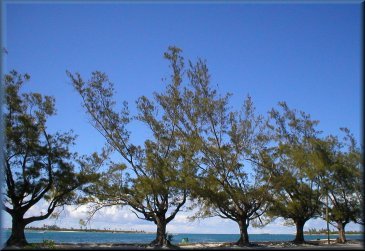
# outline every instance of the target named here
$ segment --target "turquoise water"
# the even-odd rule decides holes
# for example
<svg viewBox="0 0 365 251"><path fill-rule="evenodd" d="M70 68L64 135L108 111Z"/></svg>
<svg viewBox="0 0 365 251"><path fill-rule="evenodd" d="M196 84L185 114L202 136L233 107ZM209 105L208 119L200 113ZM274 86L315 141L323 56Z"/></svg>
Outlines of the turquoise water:
<svg viewBox="0 0 365 251"><path fill-rule="evenodd" d="M155 239L155 234L131 233L114 233L92 232L53 232L25 231L26 237L29 243L43 242L43 240L52 240L58 243L84 243L88 242L103 243L148 243ZM173 234L172 243L180 243L183 238L188 238L189 242L193 243L198 242L233 242L238 240L239 235L235 234ZM290 241L294 239L294 235L288 234L249 234L250 241L254 242L265 241ZM306 235L305 240L327 239L327 235ZM5 230L1 232L2 241L6 241L10 234L10 230ZM347 235L347 240L356 239L363 239L363 235ZM331 239L337 238L337 235L330 235Z"/></svg>

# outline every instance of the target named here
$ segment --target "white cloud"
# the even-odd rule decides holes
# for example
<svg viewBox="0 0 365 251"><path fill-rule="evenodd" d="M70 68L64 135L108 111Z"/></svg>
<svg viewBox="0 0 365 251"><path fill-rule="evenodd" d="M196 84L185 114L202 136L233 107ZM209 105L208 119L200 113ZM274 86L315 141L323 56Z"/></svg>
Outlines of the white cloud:
<svg viewBox="0 0 365 251"><path fill-rule="evenodd" d="M177 214L174 219L173 221L176 223L184 223L188 222L188 215L184 214Z"/></svg>
<svg viewBox="0 0 365 251"><path fill-rule="evenodd" d="M102 209L95 215L88 226L89 227L103 229L142 230L149 232L155 232L156 228L155 223L139 219L135 216L130 207L122 207L114 206ZM174 220L169 223L166 230L171 233L199 233L236 234L240 232L236 222L218 217L213 217L192 221L188 219L197 209L192 212L181 211L177 214ZM80 228L79 219L86 219L88 214L89 209L87 205L77 207L73 206L65 206L64 210L58 219L49 219L32 223L31 226L41 226L45 224L49 225L56 224L61 227L67 227ZM275 234L295 234L295 226L283 226L284 219L279 218L262 228L257 228L249 227L249 233L254 234L266 233ZM39 215L39 211L45 213L48 204L44 201L39 201L41 202L34 206L27 212L26 216ZM321 219L312 219L307 222L304 228L306 231L310 228L326 228L326 222ZM3 212L3 227L11 227L11 218L9 214ZM351 223L347 225L346 230L362 230L361 225Z"/></svg>
<svg viewBox="0 0 365 251"><path fill-rule="evenodd" d="M38 203L34 205L26 212L25 217L38 216L43 215L47 213L47 209L49 205L49 203L44 200L42 200L38 202Z"/></svg>
<svg viewBox="0 0 365 251"><path fill-rule="evenodd" d="M89 210L88 209L87 205L83 205L78 207L74 206L65 206L64 208L66 216L70 217L72 219L81 219L86 218Z"/></svg>

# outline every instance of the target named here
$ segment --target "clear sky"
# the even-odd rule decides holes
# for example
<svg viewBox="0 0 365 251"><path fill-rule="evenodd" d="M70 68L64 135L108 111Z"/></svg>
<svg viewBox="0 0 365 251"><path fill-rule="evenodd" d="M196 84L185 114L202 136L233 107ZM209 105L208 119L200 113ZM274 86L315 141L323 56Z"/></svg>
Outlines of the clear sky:
<svg viewBox="0 0 365 251"><path fill-rule="evenodd" d="M144 3L135 4L123 2L101 3L84 1L77 3L33 3L4 1L5 19L2 29L2 37L8 53L5 57L6 67L4 72L14 69L22 73L30 73L31 79L24 90L55 96L58 115L49 121L49 129L53 131L73 129L79 136L75 150L87 154L101 149L104 141L88 123L87 117L80 105L80 100L66 75L66 70L79 72L87 79L94 70L104 71L115 85L118 103L127 100L133 113L136 99L142 95L151 96L152 92L164 89L161 79L170 75L167 61L162 58L169 45L174 45L183 49L183 56L194 61L199 57L206 59L214 85L218 84L221 93L232 92L232 106L239 109L245 96L250 94L258 112L264 114L280 101L286 101L289 106L310 113L312 118L320 120L319 128L326 134L330 133L337 134L339 127L348 127L360 142L362 125L361 114L361 5L357 3L321 3L301 4L240 2L235 4L191 2L187 4L173 2L148 4ZM168 232L239 233L236 223L216 218L195 222L186 222L186 213L181 213L168 227ZM139 220L127 209L119 210L112 208L104 212L104 216L99 216L91 223L92 227L106 227L155 231L154 224ZM55 222L61 226L79 227L78 220L84 216L81 208L77 211L67 207L65 217ZM295 228L283 226L280 220L262 229L251 229L251 233L293 233ZM141 143L148 133L137 125L131 128L133 141ZM320 220L312 220L304 227L325 227L325 223ZM56 221L52 219L32 225L52 224ZM8 215L4 215L5 225L9 227L11 222ZM351 224L348 229L361 229L358 225ZM31 210L38 212L43 206L39 205Z"/></svg>

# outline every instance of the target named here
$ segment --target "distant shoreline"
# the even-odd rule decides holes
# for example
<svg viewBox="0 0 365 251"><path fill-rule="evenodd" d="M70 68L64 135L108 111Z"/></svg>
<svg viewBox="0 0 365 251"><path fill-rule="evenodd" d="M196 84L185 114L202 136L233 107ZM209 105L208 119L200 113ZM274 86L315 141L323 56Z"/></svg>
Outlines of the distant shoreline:
<svg viewBox="0 0 365 251"><path fill-rule="evenodd" d="M311 234L307 233L304 233L305 236L318 235L327 235L327 233L315 233ZM363 235L365 234L360 232L358 233L345 233L346 237L348 235ZM330 235L338 235L338 233L330 233Z"/></svg>
<svg viewBox="0 0 365 251"><path fill-rule="evenodd" d="M42 232L83 232L88 233L92 232L111 233L122 233L148 234L155 234L155 232L147 232L142 230L138 231L140 230L112 230L92 229L65 229L63 228L59 229L55 229L35 228L25 228L25 231ZM2 228L5 230L10 230L11 232L11 228Z"/></svg>
<svg viewBox="0 0 365 251"><path fill-rule="evenodd" d="M25 228L25 231L42 232L84 232L91 233L89 232L114 233L120 233L151 234L157 234L154 232L148 232L141 230L114 230L90 229L84 230L86 229L63 229L65 228L58 229L54 229L32 228ZM220 235L222 234L212 233L168 233L173 235L194 234L206 234L210 235L215 234ZM304 233L304 236L321 235L327 235L327 233L314 233L310 234L308 233ZM255 233L251 235L281 235L283 234L263 233ZM347 237L347 235L364 235L365 233L361 232L355 233L351 232L353 233L345 233ZM283 233L286 235L294 235L297 233ZM11 228L2 228L3 230L7 230L11 231ZM333 233L333 232L329 234L332 235L338 235L338 233ZM236 234L231 234L233 235L237 235L240 233L234 233Z"/></svg>

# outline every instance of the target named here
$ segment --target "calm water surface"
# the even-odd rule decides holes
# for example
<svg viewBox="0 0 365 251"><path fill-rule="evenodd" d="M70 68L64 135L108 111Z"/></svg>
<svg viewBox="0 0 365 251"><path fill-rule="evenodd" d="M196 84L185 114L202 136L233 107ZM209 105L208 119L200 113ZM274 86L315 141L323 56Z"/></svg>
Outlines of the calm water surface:
<svg viewBox="0 0 365 251"><path fill-rule="evenodd" d="M114 233L92 232L56 232L48 231L44 232L36 231L27 231L25 232L28 242L32 243L43 242L43 240L52 240L58 243L85 243L89 242L102 243L148 243L155 239L155 234L133 233ZM189 242L193 243L200 242L231 242L239 240L239 234L173 234L172 243L180 243L183 238L188 238ZM254 242L263 241L289 241L293 240L295 236L290 234L249 234L250 241ZM327 239L327 235L305 235L305 240ZM10 235L10 230L5 230L1 233L2 240L5 242ZM363 239L363 235L347 235L347 240L356 239ZM337 235L330 235L331 239L337 238Z"/></svg>

